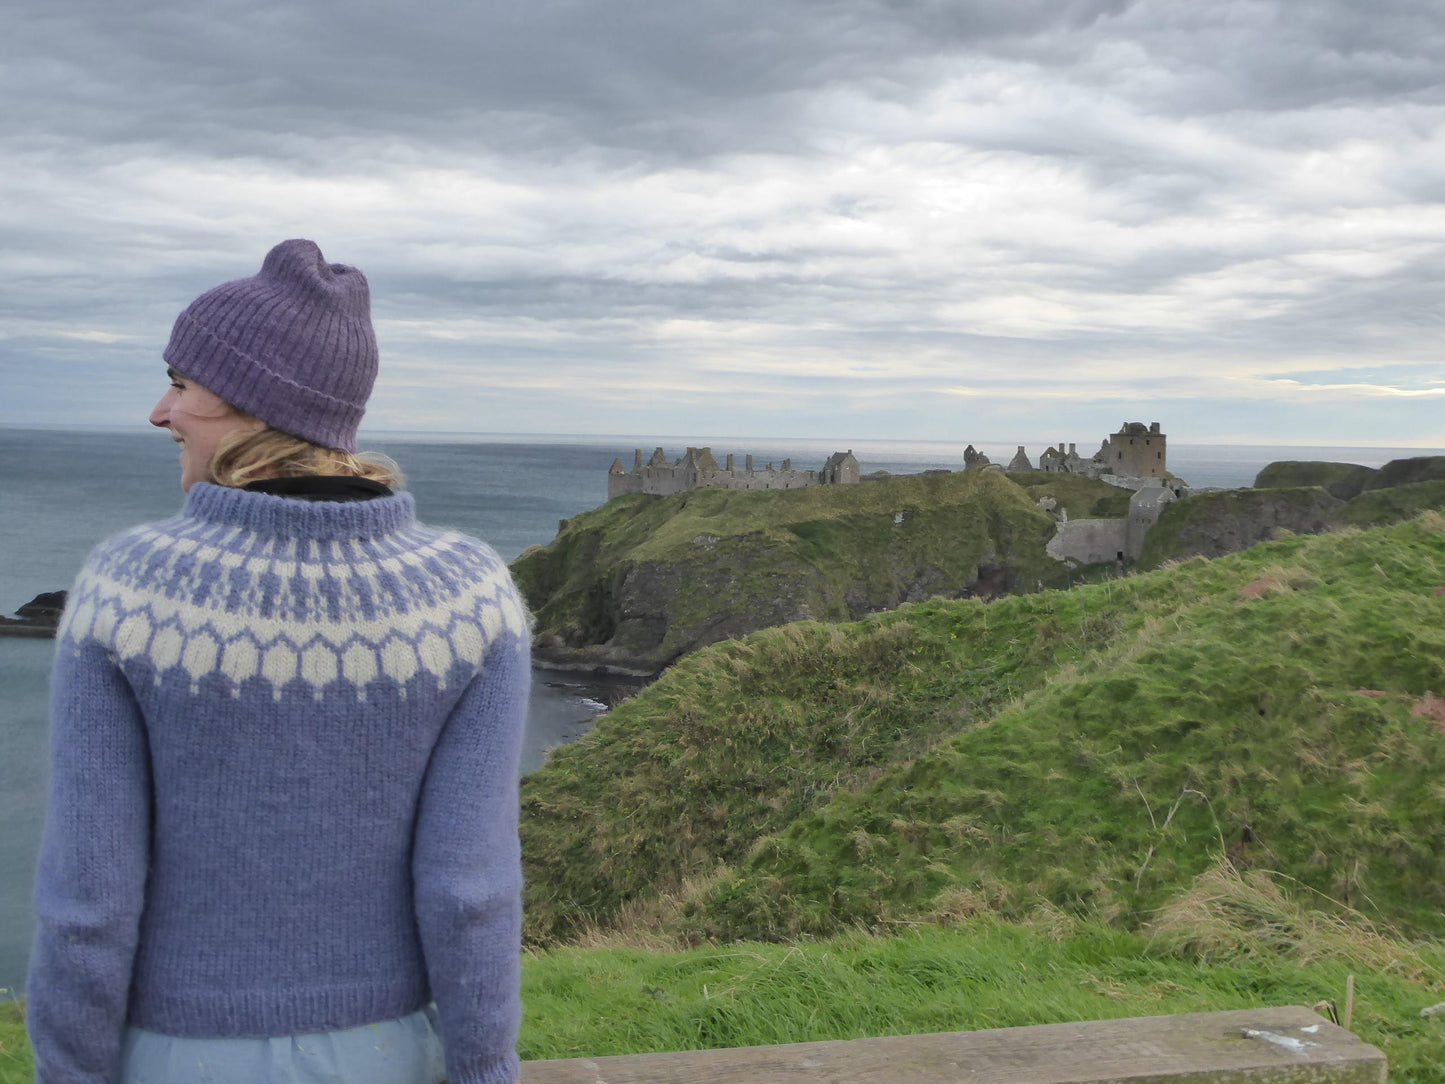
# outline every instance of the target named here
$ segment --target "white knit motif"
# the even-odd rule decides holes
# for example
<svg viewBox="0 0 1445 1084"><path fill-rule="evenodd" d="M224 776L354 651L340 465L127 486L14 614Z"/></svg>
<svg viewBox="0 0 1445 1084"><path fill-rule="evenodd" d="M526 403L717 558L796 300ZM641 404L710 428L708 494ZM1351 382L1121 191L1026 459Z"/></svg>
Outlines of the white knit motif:
<svg viewBox="0 0 1445 1084"><path fill-rule="evenodd" d="M368 683L382 676L402 686L424 671L444 685L455 662L474 673L489 645L504 631L524 645L529 635L529 617L500 560L482 561L472 541L456 534L429 535L426 544L378 558L357 542L264 541L232 526L214 540L168 536L149 526L124 537L105 559L88 567L75 587L59 633L73 647L92 637L125 664L146 656L157 681L177 667L187 674L193 694L207 675L222 673L238 696L240 684L259 676L279 699L286 684L298 678L310 685L316 698L333 682L344 681L364 700Z"/></svg>

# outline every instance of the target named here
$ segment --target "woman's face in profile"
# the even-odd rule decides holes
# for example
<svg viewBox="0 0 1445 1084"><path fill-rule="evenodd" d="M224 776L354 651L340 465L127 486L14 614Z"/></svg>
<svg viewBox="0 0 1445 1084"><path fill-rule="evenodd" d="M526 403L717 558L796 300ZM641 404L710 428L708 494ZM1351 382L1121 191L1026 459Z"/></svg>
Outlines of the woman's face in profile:
<svg viewBox="0 0 1445 1084"><path fill-rule="evenodd" d="M233 406L191 379L169 368L170 387L150 413L149 423L170 431L172 437L180 446L181 486L187 492L195 482L211 480L210 465L221 440L232 433L262 429L263 423Z"/></svg>

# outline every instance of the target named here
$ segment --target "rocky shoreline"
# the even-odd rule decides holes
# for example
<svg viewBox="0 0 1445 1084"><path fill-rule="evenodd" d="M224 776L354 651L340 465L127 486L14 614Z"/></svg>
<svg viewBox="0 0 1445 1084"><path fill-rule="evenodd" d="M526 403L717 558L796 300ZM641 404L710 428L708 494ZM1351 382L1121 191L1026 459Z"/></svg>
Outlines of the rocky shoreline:
<svg viewBox="0 0 1445 1084"><path fill-rule="evenodd" d="M66 599L66 591L43 592L16 610L16 617L0 616L0 636L24 638L51 638L55 636Z"/></svg>

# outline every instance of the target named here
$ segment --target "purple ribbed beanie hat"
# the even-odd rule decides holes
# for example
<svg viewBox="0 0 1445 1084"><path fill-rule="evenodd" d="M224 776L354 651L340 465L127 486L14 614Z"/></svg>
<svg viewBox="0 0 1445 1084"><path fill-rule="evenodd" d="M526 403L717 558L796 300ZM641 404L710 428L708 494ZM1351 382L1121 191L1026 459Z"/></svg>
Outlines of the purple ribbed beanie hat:
<svg viewBox="0 0 1445 1084"><path fill-rule="evenodd" d="M355 434L378 371L378 351L371 321L368 281L358 268L327 263L314 241L295 239L281 242L269 252L258 275L225 283L201 295L178 317L163 356L169 366L272 427L327 447L355 452Z"/></svg>

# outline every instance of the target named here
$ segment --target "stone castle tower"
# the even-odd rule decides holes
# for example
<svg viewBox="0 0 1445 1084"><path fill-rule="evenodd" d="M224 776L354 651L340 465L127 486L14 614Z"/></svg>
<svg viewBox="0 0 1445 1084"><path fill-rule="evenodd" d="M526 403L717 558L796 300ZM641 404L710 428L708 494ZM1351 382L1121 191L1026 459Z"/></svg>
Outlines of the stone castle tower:
<svg viewBox="0 0 1445 1084"><path fill-rule="evenodd" d="M1166 435L1161 432L1160 422L1153 422L1147 428L1140 421L1122 424L1120 431L1109 436L1100 454L1105 458L1105 465L1110 473L1123 476L1145 478L1166 478Z"/></svg>

